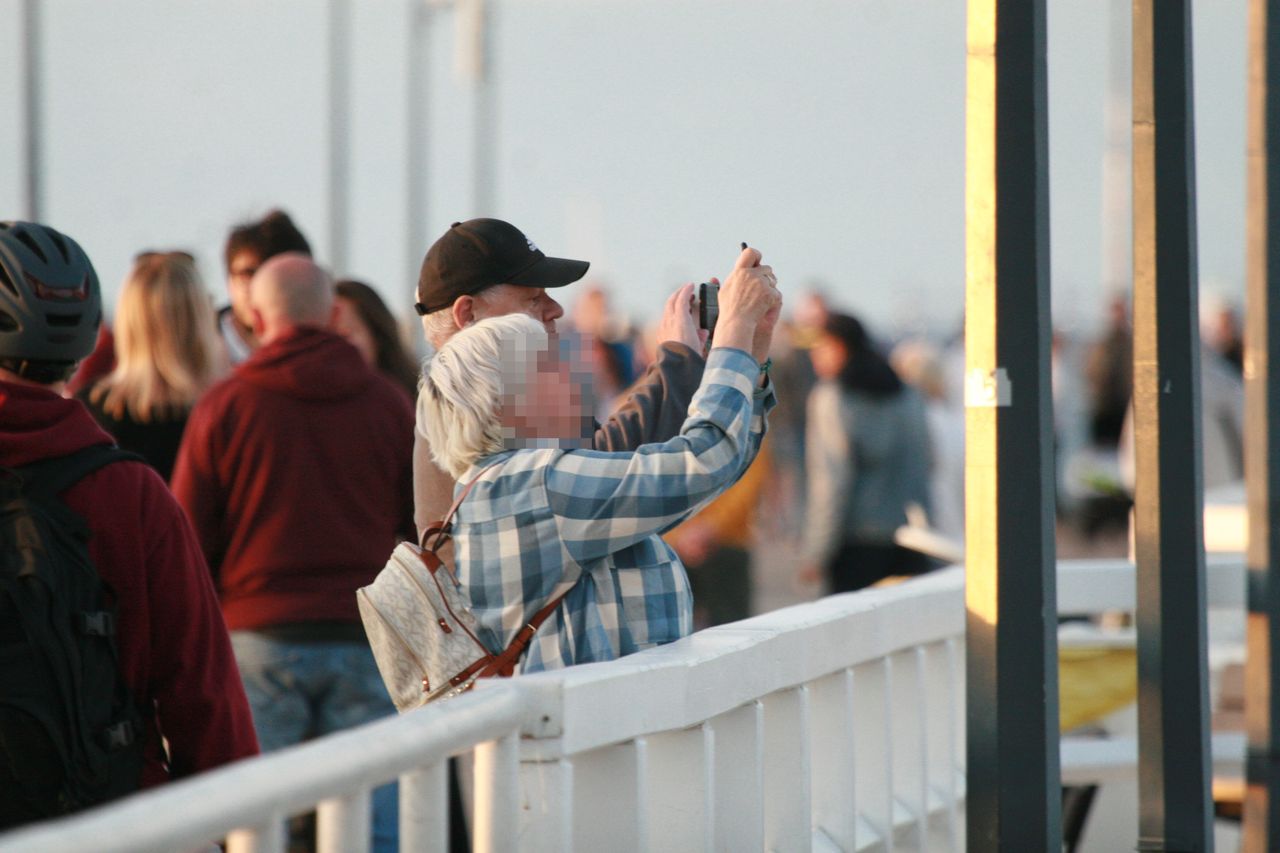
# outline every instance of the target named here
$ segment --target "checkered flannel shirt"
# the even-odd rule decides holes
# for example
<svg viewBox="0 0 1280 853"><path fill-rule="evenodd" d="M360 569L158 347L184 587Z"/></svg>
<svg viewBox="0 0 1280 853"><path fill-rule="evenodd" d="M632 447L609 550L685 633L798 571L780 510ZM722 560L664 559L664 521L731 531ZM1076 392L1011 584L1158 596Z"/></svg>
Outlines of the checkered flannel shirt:
<svg viewBox="0 0 1280 853"><path fill-rule="evenodd" d="M495 653L506 647L520 628L554 597L568 590L566 598L538 631L519 669L528 672L612 659L688 635L692 629L692 599L684 566L659 535L706 505L738 479L757 454L765 431L765 415L775 402L771 384L758 391L759 365L741 349L715 348L708 357L704 375L679 436L624 452L549 449L508 450L477 460L457 487L481 477L455 517L453 531L458 576L480 626L480 639Z"/></svg>

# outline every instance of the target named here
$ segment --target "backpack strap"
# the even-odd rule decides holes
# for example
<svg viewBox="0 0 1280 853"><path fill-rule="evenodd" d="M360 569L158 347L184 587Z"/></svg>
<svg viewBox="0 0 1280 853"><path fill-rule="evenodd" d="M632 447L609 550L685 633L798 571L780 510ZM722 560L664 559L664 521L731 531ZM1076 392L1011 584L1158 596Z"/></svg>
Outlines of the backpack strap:
<svg viewBox="0 0 1280 853"><path fill-rule="evenodd" d="M109 464L120 461L135 461L145 463L145 459L136 453L125 451L114 445L103 445L87 447L68 455L43 460L14 470L23 480L23 492L32 499L47 500L55 497L86 476Z"/></svg>

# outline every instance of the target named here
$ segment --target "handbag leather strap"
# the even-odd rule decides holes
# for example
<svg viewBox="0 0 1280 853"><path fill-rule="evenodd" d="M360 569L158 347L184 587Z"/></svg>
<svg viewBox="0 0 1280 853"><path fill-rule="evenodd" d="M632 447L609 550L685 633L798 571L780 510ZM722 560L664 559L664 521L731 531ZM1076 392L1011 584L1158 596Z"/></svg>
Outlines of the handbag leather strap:
<svg viewBox="0 0 1280 853"><path fill-rule="evenodd" d="M554 611L555 611L572 587L553 599L530 620L516 635L504 651L495 657L481 672L481 677L493 676L508 677L514 673L514 667L520 656L527 647L543 623Z"/></svg>
<svg viewBox="0 0 1280 853"><path fill-rule="evenodd" d="M433 522L424 529L418 545L424 550L428 550L427 541L432 535L436 535L436 540L429 550L436 551L449 537L454 516L473 488L488 470L495 465L491 465L486 467L469 482L455 500L442 520Z"/></svg>
<svg viewBox="0 0 1280 853"><path fill-rule="evenodd" d="M513 675L516 662L544 622L556 610L573 586L553 599L539 611L520 630L504 650L499 654L482 658L452 679L453 684L461 683L469 678L476 667L481 667L477 677L501 676L506 677ZM485 467L468 483L454 501L444 518L428 526L423 532L419 547L434 552L449 538L454 516L475 485L491 467L499 463ZM435 541L428 549L427 540L433 535L437 536Z"/></svg>
<svg viewBox="0 0 1280 853"><path fill-rule="evenodd" d="M550 602L531 619L517 634L503 652L497 655L489 654L478 659L450 680L452 686L458 686L474 679L492 677L509 677L513 675L516 662L536 634L541 625L561 603L569 590Z"/></svg>

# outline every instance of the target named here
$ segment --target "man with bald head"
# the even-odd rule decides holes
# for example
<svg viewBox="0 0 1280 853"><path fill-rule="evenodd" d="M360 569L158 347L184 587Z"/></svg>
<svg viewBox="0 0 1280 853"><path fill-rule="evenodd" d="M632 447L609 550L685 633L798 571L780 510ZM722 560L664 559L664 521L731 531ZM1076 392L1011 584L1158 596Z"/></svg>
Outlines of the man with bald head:
<svg viewBox="0 0 1280 853"><path fill-rule="evenodd" d="M249 299L254 333L262 345L227 378L208 391L191 413L173 475L172 489L190 516L212 571L262 748L269 751L394 712L365 638L356 606L355 589L372 582L400 536L412 537L412 459L414 412L403 392L365 363L358 350L329 328L334 315L333 284L328 274L303 254L282 254L266 262L251 279ZM394 794L374 797L377 842L395 839Z"/></svg>

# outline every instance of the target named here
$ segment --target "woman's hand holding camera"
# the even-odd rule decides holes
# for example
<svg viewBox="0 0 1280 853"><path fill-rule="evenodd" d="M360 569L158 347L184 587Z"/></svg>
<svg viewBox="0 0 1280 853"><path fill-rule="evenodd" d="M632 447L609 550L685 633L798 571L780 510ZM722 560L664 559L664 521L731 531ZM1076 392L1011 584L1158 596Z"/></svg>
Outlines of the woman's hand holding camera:
<svg viewBox="0 0 1280 853"><path fill-rule="evenodd" d="M713 345L738 348L750 353L759 361L764 361L768 356L773 330L779 316L782 299L771 267L760 265L761 253L753 248L744 248L733 269L719 289L719 318L713 339Z"/></svg>

